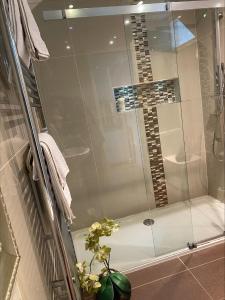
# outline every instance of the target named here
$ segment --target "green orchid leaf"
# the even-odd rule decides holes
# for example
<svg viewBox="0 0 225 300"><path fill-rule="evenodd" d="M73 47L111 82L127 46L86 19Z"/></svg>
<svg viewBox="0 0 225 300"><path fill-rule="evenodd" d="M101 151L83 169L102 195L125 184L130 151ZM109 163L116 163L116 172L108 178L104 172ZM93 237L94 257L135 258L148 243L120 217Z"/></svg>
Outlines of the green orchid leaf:
<svg viewBox="0 0 225 300"><path fill-rule="evenodd" d="M104 291L105 287L106 289L108 278L109 280L109 276L107 275L108 276L103 276L100 280L101 286L101 290Z"/></svg>
<svg viewBox="0 0 225 300"><path fill-rule="evenodd" d="M118 272L114 272L116 273L112 273L109 275L112 282L114 286L118 287L119 290L124 294L130 295L131 293L131 286L130 282L126 276Z"/></svg>
<svg viewBox="0 0 225 300"><path fill-rule="evenodd" d="M127 294L129 293L124 293L115 285L113 285L114 289L114 293L115 297L114 295L114 300L130 300L131 296L131 293Z"/></svg>
<svg viewBox="0 0 225 300"><path fill-rule="evenodd" d="M100 280L101 286L101 287L98 292L96 296L96 299L99 300L114 300L114 291L112 282L109 276L105 276Z"/></svg>

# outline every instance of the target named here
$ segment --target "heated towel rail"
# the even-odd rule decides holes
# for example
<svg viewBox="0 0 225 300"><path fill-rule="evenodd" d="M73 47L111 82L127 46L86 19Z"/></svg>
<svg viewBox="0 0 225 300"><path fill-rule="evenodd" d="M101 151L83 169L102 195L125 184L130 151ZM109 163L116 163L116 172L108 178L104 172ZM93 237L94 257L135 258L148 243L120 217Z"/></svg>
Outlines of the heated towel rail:
<svg viewBox="0 0 225 300"><path fill-rule="evenodd" d="M63 299L74 300L80 300L79 289L75 287L73 276L66 246L64 242L62 231L61 222L54 199L43 154L39 143L37 125L40 121L45 127L45 122L41 107L35 76L20 62L15 43L12 35L5 5L3 0L0 0L0 23L4 46L6 50L6 54L15 83L17 90L27 129L29 141L39 178L40 187L44 196L45 211L46 211L50 226L50 237L54 243L63 277L62 278L66 288L66 297ZM33 114L32 109L40 109L40 113L38 115L41 119L35 119L35 114ZM59 283L55 282L57 287ZM36 194L36 198L40 195Z"/></svg>

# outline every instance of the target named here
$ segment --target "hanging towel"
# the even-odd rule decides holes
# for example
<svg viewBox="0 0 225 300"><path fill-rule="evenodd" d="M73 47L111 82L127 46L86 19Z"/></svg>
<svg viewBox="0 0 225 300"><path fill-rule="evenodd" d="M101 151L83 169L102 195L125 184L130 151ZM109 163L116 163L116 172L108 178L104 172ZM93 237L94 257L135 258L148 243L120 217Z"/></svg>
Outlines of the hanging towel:
<svg viewBox="0 0 225 300"><path fill-rule="evenodd" d="M21 21L20 12L18 2L17 0L8 0L9 17L11 26L11 28L14 38L17 48L18 53L20 57L26 66L29 67L30 63L31 56L29 53L24 37L24 32Z"/></svg>
<svg viewBox="0 0 225 300"><path fill-rule="evenodd" d="M66 178L69 172L69 169L67 164L62 153L56 143L52 136L46 132L42 132L44 133L39 133L39 140L41 144L42 147L45 146L48 148L51 154L53 162L54 162L55 166L59 179L61 186L62 184L63 189L67 183L66 180ZM71 204L70 202L69 205Z"/></svg>
<svg viewBox="0 0 225 300"><path fill-rule="evenodd" d="M53 191L59 207L64 214L65 218L72 224L72 222L75 217L70 206L71 206L72 199L69 188L66 181L66 178L69 172L68 166L61 152L52 136L47 133L40 133L39 138L40 142L47 165L49 173L49 176L51 180ZM33 177L34 180L38 180L37 171L33 161L32 167ZM31 165L31 152L29 152L27 160L29 165Z"/></svg>
<svg viewBox="0 0 225 300"><path fill-rule="evenodd" d="M37 25L29 6L27 0L8 0L9 20L10 18L11 27L17 47L19 55L28 68L29 67L31 58L40 61L49 58L49 53L45 43L44 42L41 37L40 32Z"/></svg>

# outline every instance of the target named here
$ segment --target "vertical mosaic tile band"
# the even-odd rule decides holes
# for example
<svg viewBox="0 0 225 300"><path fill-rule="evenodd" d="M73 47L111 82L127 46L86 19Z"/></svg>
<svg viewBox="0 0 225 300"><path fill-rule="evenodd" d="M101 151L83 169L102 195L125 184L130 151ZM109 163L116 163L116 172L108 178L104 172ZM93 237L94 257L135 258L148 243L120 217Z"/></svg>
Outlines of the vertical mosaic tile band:
<svg viewBox="0 0 225 300"><path fill-rule="evenodd" d="M159 207L168 204L168 200L162 154L159 130L157 111L156 105L163 102L173 102L176 100L174 86L169 82L165 81L150 84L153 81L153 76L151 62L150 49L148 39L146 23L146 18L144 14L140 14L131 16L132 34L136 56L139 83L149 83L149 84L137 85L132 89L135 91L134 96L138 97L136 102L134 98L134 106L137 107L139 102L139 107L143 109L145 129L148 150L151 174L152 178L156 207Z"/></svg>
<svg viewBox="0 0 225 300"><path fill-rule="evenodd" d="M138 75L139 81L140 83L153 81L151 62L150 50L148 41L146 24L145 15L141 14L143 15L131 15L132 32L135 50L136 56Z"/></svg>
<svg viewBox="0 0 225 300"><path fill-rule="evenodd" d="M154 192L156 207L160 207L165 205L168 203L168 199L166 186L166 182L163 161L159 130L158 118L157 114L157 110L156 106L152 106L154 107L143 108L146 137L148 149L150 165Z"/></svg>
<svg viewBox="0 0 225 300"><path fill-rule="evenodd" d="M145 129L151 171L156 207L163 206L168 204L168 200L162 154L159 130L157 111L156 105L163 102L174 102L176 100L173 83L165 81L150 84L153 80L153 76L151 62L150 50L147 33L146 18L144 14L139 14L131 16L132 34L136 56L139 83L149 83L141 85L140 84L133 87L133 98L131 104L133 104L134 108L138 107L143 109ZM128 103L125 104L125 109L129 107Z"/></svg>

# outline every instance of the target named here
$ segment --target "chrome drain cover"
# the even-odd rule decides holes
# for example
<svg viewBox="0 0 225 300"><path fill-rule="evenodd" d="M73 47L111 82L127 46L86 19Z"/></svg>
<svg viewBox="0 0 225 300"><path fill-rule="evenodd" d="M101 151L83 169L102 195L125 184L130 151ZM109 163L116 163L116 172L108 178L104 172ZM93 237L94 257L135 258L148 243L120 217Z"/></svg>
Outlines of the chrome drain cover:
<svg viewBox="0 0 225 300"><path fill-rule="evenodd" d="M149 226L153 225L154 224L154 220L152 219L145 219L143 222L144 225Z"/></svg>

